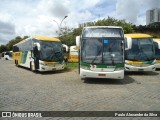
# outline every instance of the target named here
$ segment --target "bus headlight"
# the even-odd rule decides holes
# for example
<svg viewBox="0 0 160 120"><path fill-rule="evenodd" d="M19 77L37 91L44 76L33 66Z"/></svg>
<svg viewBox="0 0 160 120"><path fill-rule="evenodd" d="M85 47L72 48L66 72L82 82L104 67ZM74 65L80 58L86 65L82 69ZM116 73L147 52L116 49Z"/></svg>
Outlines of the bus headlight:
<svg viewBox="0 0 160 120"><path fill-rule="evenodd" d="M40 66L41 65L45 66L46 64L42 62L40 62Z"/></svg>
<svg viewBox="0 0 160 120"><path fill-rule="evenodd" d="M131 65L129 61L125 61L125 64L130 65Z"/></svg>
<svg viewBox="0 0 160 120"><path fill-rule="evenodd" d="M118 68L115 68L115 71L124 70L124 68L122 67Z"/></svg>
<svg viewBox="0 0 160 120"><path fill-rule="evenodd" d="M158 62L155 60L150 64L154 64Z"/></svg>
<svg viewBox="0 0 160 120"><path fill-rule="evenodd" d="M90 70L90 68L85 66L81 66L81 68L86 70Z"/></svg>

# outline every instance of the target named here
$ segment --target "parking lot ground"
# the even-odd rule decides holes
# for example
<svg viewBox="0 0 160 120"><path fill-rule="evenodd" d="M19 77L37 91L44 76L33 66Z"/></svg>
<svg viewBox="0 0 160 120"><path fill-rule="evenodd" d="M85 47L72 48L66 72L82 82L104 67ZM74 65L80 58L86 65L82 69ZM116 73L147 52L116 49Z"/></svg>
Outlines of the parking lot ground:
<svg viewBox="0 0 160 120"><path fill-rule="evenodd" d="M160 71L150 72L143 72L139 73L137 72L129 73L125 73L125 77L124 80L102 79L92 79L80 80L77 69L65 71L39 73L32 72L28 69L20 67L16 67L12 62L0 59L0 111L160 111ZM92 118L95 119L105 119L103 118ZM140 118L129 118L132 119L142 119ZM145 119L152 119L150 118L142 118ZM158 120L160 118L153 118ZM63 119L62 117L57 119ZM51 117L47 119L52 119ZM78 119L77 117L73 119Z"/></svg>

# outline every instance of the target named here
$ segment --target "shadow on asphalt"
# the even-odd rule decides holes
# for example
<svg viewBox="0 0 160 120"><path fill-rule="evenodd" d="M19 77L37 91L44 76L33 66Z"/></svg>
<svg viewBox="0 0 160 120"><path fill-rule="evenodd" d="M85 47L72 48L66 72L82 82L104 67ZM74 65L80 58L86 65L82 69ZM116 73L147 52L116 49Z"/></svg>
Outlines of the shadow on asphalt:
<svg viewBox="0 0 160 120"><path fill-rule="evenodd" d="M127 75L123 78L125 79L109 79L95 78L86 78L84 81L84 83L91 84L108 84L111 85L109 84L115 85L119 85L130 84L136 82L135 80Z"/></svg>
<svg viewBox="0 0 160 120"><path fill-rule="evenodd" d="M43 74L41 75L53 74L66 73L71 71L73 71L69 69L65 69L63 70L53 71L49 71L41 72L37 71L36 73Z"/></svg>
<svg viewBox="0 0 160 120"><path fill-rule="evenodd" d="M125 75L142 75L147 76L147 75L151 76L155 76L160 74L155 72L149 71L136 71L134 72L125 72Z"/></svg>
<svg viewBox="0 0 160 120"><path fill-rule="evenodd" d="M32 71L28 68L22 66L18 66L18 67L29 71L34 73L43 75L52 74L64 73L67 72L65 73L72 71L71 69L67 69L55 71L46 71L42 72L38 71Z"/></svg>

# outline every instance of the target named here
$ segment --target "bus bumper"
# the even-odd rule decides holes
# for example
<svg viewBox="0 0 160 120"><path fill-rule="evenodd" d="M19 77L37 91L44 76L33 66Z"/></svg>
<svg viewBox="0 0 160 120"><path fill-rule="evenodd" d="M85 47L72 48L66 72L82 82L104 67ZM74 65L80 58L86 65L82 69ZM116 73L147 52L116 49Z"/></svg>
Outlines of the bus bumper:
<svg viewBox="0 0 160 120"><path fill-rule="evenodd" d="M156 68L160 69L160 63L156 63L155 66Z"/></svg>
<svg viewBox="0 0 160 120"><path fill-rule="evenodd" d="M124 77L124 70L115 71L111 72L99 72L88 70L87 70L80 68L80 76L82 79L85 78L103 78L118 79L123 79Z"/></svg>
<svg viewBox="0 0 160 120"><path fill-rule="evenodd" d="M156 68L155 65L151 65L146 67L139 67L125 64L125 71L155 71Z"/></svg>
<svg viewBox="0 0 160 120"><path fill-rule="evenodd" d="M45 71L52 71L63 70L65 66L64 64L59 64L61 65L56 65L55 67L51 66L48 66L40 65L40 69L38 71L44 72Z"/></svg>

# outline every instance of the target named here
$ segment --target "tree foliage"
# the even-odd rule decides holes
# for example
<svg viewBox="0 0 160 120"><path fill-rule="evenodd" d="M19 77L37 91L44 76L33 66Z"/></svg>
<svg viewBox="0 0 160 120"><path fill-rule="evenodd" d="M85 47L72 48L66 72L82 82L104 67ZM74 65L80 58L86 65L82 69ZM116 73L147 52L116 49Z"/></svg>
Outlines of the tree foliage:
<svg viewBox="0 0 160 120"><path fill-rule="evenodd" d="M157 23L153 23L148 25L141 26L143 25L135 26L134 25L135 32L146 33L151 35L156 38L158 38L156 37L160 38L160 22L155 22Z"/></svg>
<svg viewBox="0 0 160 120"><path fill-rule="evenodd" d="M75 45L76 39L75 41L76 37L77 36L81 35L83 27L86 26L121 26L123 29L125 34L126 33L131 33L135 32L146 33L150 34L154 37L160 37L160 23L154 23L147 26L146 25L142 26L142 25L137 26L132 24L133 23L126 22L125 20L121 20L115 19L111 17L109 17L104 19L103 19L92 22L88 22L81 25L77 28L73 29L74 28L69 28L67 27L61 28L61 30L59 34L59 38L62 42L62 43L67 45L70 46ZM15 37L17 38L11 40L5 45L1 45L0 48L0 52L6 51L8 50L12 50L13 45L19 42L24 39L28 38L28 36L24 36L22 39L20 36Z"/></svg>
<svg viewBox="0 0 160 120"><path fill-rule="evenodd" d="M109 17L106 19L104 19L92 22L85 23L81 26L80 27L75 29L71 32L70 32L67 34L63 35L63 33L60 37L60 41L61 39L62 43L67 44L69 46L77 44L75 42L75 40L76 36L81 35L82 30L84 26L121 26L123 29L125 34L126 33L132 33L134 32L133 25L132 23L128 23L124 21L126 20L119 20Z"/></svg>
<svg viewBox="0 0 160 120"><path fill-rule="evenodd" d="M9 51L11 51L13 49L13 45L23 40L24 39L28 38L28 36L24 36L22 39L20 36L15 37L17 38L11 40L5 45L1 45L0 48L0 52Z"/></svg>
<svg viewBox="0 0 160 120"><path fill-rule="evenodd" d="M8 49L6 45L1 45L0 48L0 53L3 52L8 51Z"/></svg>

